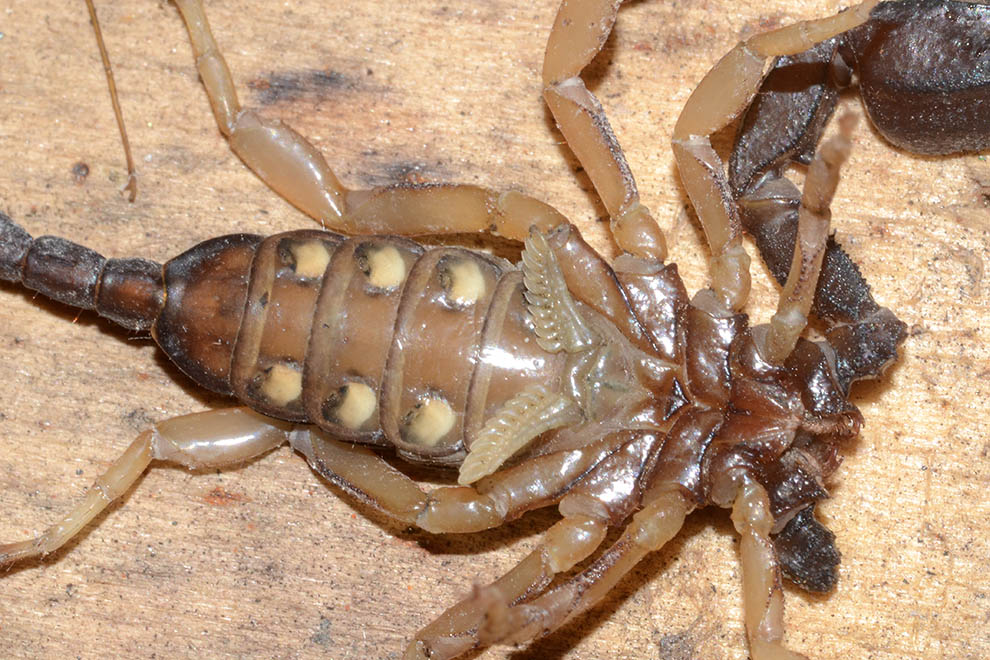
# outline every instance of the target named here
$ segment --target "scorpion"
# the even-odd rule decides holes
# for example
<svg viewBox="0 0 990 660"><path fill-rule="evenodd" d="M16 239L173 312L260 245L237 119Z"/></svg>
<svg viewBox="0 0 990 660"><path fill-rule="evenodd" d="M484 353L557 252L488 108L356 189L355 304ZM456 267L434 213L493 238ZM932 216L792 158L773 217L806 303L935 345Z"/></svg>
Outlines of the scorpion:
<svg viewBox="0 0 990 660"><path fill-rule="evenodd" d="M837 555L830 532L814 517L814 505L826 496L822 483L838 465L838 444L856 435L862 418L847 398L852 381L878 375L893 360L905 329L892 313L877 305L845 256L827 237L827 211L850 131L816 146L851 62L835 55L864 52L857 39L885 38L882 11L906 26L959 3L910 3L861 6L821 22L823 43L789 27L735 49L698 89L675 132L675 148L689 197L703 201L707 185L722 202L695 205L712 249L712 286L690 298L667 257L663 237L638 197L631 173L601 108L577 76L603 45L619 3L563 3L548 46L546 98L562 131L603 200L621 256L608 265L557 211L530 197L467 186L401 186L361 194L345 189L325 170L315 200L287 190L253 148L231 138L239 155L291 201L331 227L356 237L306 229L262 239L245 233L207 241L161 266L145 260L109 260L63 239L34 238L3 216L2 275L58 300L97 312L133 330L150 331L183 371L213 391L235 396L269 418L241 408L179 417L145 430L66 520L42 537L0 548L8 563L51 553L135 481L153 457L197 469L238 464L287 442L322 476L372 507L431 532L484 530L534 507L557 504L562 514L533 552L503 578L474 592L415 636L406 657L451 657L481 644L528 641L591 607L636 561L674 536L691 509L711 504L729 508L740 535L747 631L753 657L783 657L779 567L806 589L827 590L835 584ZM739 239L742 225L755 235L760 252L802 310L784 307L771 325L749 325L744 315L748 267ZM239 112L198 2L180 2L222 132L231 132L233 118L259 119ZM460 248L430 248L396 236L491 229L525 243L521 266ZM973 113L961 138L933 144L932 125L892 135L923 153L980 149L987 147L986 86L967 81ZM424 492L362 444L390 448L409 461L454 468L462 485ZM733 57L759 59L735 105L708 101L706 84L724 74L746 78ZM707 138L747 108L726 179ZM799 208L820 222L793 270L781 225L802 235ZM347 344L367 341L373 350L312 351L311 346L340 346L349 314L368 316L356 328L378 328L376 338L351 329ZM803 199L780 173L791 159L811 163ZM789 87L792 69L813 77L809 93L778 101L775 90ZM774 39L801 40L800 55L765 70L780 47ZM817 343L800 338L811 305L826 328ZM340 324L280 325L280 316L340 320ZM291 153L315 153L304 140L284 132ZM970 7L976 28L986 34L986 9ZM625 530L596 556L610 526ZM824 299L811 301L820 268ZM347 374L349 381L314 378L313 373ZM438 356L437 338L412 331L447 332ZM330 434L277 421L316 423ZM800 119L780 118L775 102ZM458 341L484 346L489 359ZM846 288L857 306L851 312L842 296Z"/></svg>

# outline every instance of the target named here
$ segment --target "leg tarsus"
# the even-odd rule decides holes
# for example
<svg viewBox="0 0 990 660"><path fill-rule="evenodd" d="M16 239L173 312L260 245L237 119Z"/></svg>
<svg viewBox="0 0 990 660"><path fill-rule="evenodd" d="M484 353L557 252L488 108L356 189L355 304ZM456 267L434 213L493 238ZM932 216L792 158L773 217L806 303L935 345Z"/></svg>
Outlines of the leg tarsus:
<svg viewBox="0 0 990 660"><path fill-rule="evenodd" d="M35 557L43 558L60 547L81 530L112 502L129 489L152 461L152 430L147 430L140 434L106 472L99 476L86 492L82 501L75 505L68 515L37 537L23 541L0 545L0 568L8 567L19 561Z"/></svg>

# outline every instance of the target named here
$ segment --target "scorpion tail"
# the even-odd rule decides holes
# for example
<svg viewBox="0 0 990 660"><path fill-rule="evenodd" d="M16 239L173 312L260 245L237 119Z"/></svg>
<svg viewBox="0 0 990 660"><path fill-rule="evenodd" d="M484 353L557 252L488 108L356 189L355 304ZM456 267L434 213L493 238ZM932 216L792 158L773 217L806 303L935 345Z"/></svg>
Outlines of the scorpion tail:
<svg viewBox="0 0 990 660"><path fill-rule="evenodd" d="M35 238L0 211L0 279L19 283L52 299L78 308L91 310L131 330L149 331L165 302L162 265L145 259L107 259L95 251L62 238L50 236Z"/></svg>

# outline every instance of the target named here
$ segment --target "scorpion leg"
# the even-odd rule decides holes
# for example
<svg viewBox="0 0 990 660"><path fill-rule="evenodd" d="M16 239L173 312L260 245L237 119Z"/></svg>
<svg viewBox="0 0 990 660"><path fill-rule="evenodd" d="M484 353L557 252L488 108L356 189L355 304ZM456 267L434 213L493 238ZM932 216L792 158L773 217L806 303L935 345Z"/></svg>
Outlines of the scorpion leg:
<svg viewBox="0 0 990 660"><path fill-rule="evenodd" d="M301 426L293 432L289 440L292 447L304 456L316 472L357 499L399 521L413 525L431 533L468 533L493 528L528 511L555 503L573 486L620 448L630 443L630 438L617 434L583 448L540 456L485 478L471 486L443 486L426 493L417 483L385 461L381 456L364 447L335 441L316 429Z"/></svg>
<svg viewBox="0 0 990 660"><path fill-rule="evenodd" d="M580 73L600 51L613 27L621 0L564 0L561 4L548 40L543 69L544 98L569 146L588 174L609 214L611 232L619 248L634 255L663 261L666 257L666 246L663 234L647 208L640 203L636 183L620 146L607 120L604 109L580 77Z"/></svg>
<svg viewBox="0 0 990 660"><path fill-rule="evenodd" d="M544 231L568 222L565 216L549 205L516 191L501 192L470 185L427 184L423 185L401 185L348 193L347 214L332 226L346 233L388 233L409 236L460 233L490 233L520 242L528 237L530 228L534 226Z"/></svg>
<svg viewBox="0 0 990 660"><path fill-rule="evenodd" d="M343 214L345 189L337 179L317 149L308 141L290 127L277 120L265 120L252 110L242 109L227 65L213 37L201 0L175 0L188 29L198 70L208 94L218 127L229 141L232 150L270 187L310 216L325 221Z"/></svg>
<svg viewBox="0 0 990 660"><path fill-rule="evenodd" d="M713 288L727 307L740 311L748 298L750 286L749 258L741 242L742 227L737 207L727 179L724 164L711 145L711 137L729 124L749 106L769 68L774 57L803 51L822 41L865 23L878 0L869 0L831 17L798 23L752 37L733 48L713 67L690 96L675 126L673 138L673 148L683 183L701 222L712 253L710 264Z"/></svg>
<svg viewBox="0 0 990 660"><path fill-rule="evenodd" d="M229 142L231 149L273 190L305 213L331 229L350 234L393 234L407 236L435 234L491 232L522 242L532 225L546 230L567 221L560 213L545 203L517 192L498 192L472 185L402 185L363 191L349 190L340 183L318 149L295 130L280 121L262 118L254 110L241 108L229 69L212 34L201 0L177 0L177 5L186 24L199 72L208 95L218 127Z"/></svg>
<svg viewBox="0 0 990 660"><path fill-rule="evenodd" d="M455 657L480 645L479 633L493 607L502 609L540 592L550 583L556 574L568 570L588 556L601 544L607 530L607 521L584 514L566 516L548 530L537 547L508 572L491 584L475 589L472 594L446 611L417 633L405 652L404 660L419 660ZM560 509L566 510L565 502Z"/></svg>
<svg viewBox="0 0 990 660"><path fill-rule="evenodd" d="M241 463L273 449L286 442L290 425L261 415L247 408L239 407L180 416L156 424L140 434L106 472L99 476L82 499L66 517L33 539L0 545L0 569L30 557L43 557L56 550L81 530L112 502L128 491L154 459L176 463L192 469L217 468Z"/></svg>
<svg viewBox="0 0 990 660"><path fill-rule="evenodd" d="M693 508L693 503L676 488L661 487L648 496L646 505L637 512L618 540L585 569L542 595L524 603L514 604L507 599L499 599L497 593L486 594L482 589L476 597L488 602L488 613L478 634L481 645L504 644L520 644L552 632L571 618L592 607L608 594L620 580L648 554L658 550L678 533L686 516Z"/></svg>
<svg viewBox="0 0 990 660"><path fill-rule="evenodd" d="M761 351L766 359L775 364L781 364L791 353L807 323L814 299L818 280L827 247L830 223L830 204L838 183L839 169L848 156L851 147L850 136L855 117L848 115L841 119L841 133L823 144L808 170L798 216L797 238L794 249L790 273L779 297L778 308L771 320L768 333Z"/></svg>
<svg viewBox="0 0 990 660"><path fill-rule="evenodd" d="M735 528L741 537L740 548L742 565L745 619L750 648L754 660L797 660L806 659L803 655L788 650L782 645L783 631L783 612L784 606L778 559L770 535L770 531L774 523L766 490L752 478L744 477L733 506L732 517Z"/></svg>

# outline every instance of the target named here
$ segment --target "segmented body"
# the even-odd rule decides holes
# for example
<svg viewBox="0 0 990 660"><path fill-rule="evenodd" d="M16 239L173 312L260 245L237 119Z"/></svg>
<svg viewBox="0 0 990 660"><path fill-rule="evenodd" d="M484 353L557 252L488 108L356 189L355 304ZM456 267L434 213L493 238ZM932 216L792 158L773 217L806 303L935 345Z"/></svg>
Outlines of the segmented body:
<svg viewBox="0 0 990 660"><path fill-rule="evenodd" d="M890 417L885 417L883 411L871 411L871 415L874 415L873 419L877 422L871 425L871 437L865 441L868 448L875 442L880 443L884 443L888 433L895 436L898 432L897 429L901 429L900 433L903 435L905 433L921 435L927 435L920 429L927 424L923 421L918 421L915 415L915 421L910 431L906 430L899 418L903 417L902 413L896 412ZM865 547L861 551L857 551L858 544L856 534L851 532L847 529L844 535L844 549L846 552L846 558L860 566L864 563L869 563L874 552L879 556L885 554L882 550L878 551L871 547L868 553ZM958 283L953 275L947 274L943 271L938 271L937 276L935 281L922 281L917 284L919 285L911 290L914 291L921 289L926 290L931 286L933 294L938 290L942 290L941 287L936 287L936 282L940 283L947 279L950 281L948 285L951 290L955 290L954 286L957 284L961 287L965 287L965 277L961 274ZM910 226L919 234L930 230L930 226L941 224L932 220L926 216L926 220L924 224L915 226L913 223L917 218L906 211L900 221L913 224L901 226ZM920 252L910 256L914 259L913 266L908 265L907 270L916 273L921 273L928 272L925 265L927 258L927 252L922 253ZM842 493L843 500L847 498L856 500L858 491L857 485L851 478L843 484ZM108 589L108 593L113 593L114 599L107 598L116 602L117 597L122 601L128 601L128 597L126 593L127 586L117 583ZM944 189L941 193L944 200L944 195L952 194L949 192L964 189L965 177L963 181L945 181ZM857 220L854 218L846 218L844 213L843 218L842 231L847 235L855 235L858 231L853 223ZM888 298L890 305L896 309L910 308L918 302L912 303L910 299L898 301L896 299ZM252 470L252 476L265 478L273 475L271 465ZM946 303L945 298L939 299L933 296L930 303L932 306L930 315L933 319L936 315L933 309L943 309ZM931 341L933 347L937 341L948 341L957 336L954 332L948 332L940 339L935 336L928 338L923 338L919 341L926 342ZM939 166L939 174L922 177L924 179L930 179L943 176L944 172L949 171L950 173L955 172L956 166L950 163L943 166ZM186 492L182 492L176 495L174 508L178 511L188 502L188 496ZM886 147L879 146L874 148L878 150L877 160L885 162L891 158L891 155ZM71 553L66 559L74 565L76 561L88 561L87 553ZM954 245L958 245L962 246L967 245L974 245L966 242L967 238L972 239L972 235L968 236L957 236L948 242ZM409 548L402 546L396 554L395 562L401 562L408 558ZM672 609L664 608L659 608L665 611L653 612L660 619L668 619L675 614ZM978 355L980 346L979 341L974 341L964 353L968 355ZM910 365L905 368L901 374L901 380L906 381L910 380L909 374L915 372L907 370L916 368L916 365ZM739 20L734 17L728 17L725 19L727 28L731 29L739 25ZM68 187L63 191L59 191L59 193L65 193L65 198L71 199L74 194L78 194L73 188ZM23 356L23 351L17 350L14 355L14 359L9 360L7 363L13 365L18 363L19 356ZM253 495L257 492L254 486L247 483L241 489ZM794 609L800 612L801 608L801 601L791 600L792 614ZM221 512L221 515L217 517L216 525L222 523L224 519L229 516L229 512ZM819 615L822 608L821 604L816 603L812 608L815 612L815 618ZM840 606L842 594L840 598L836 598L830 601L829 606ZM105 437L99 437L96 443L101 447L105 447L107 440ZM79 231L63 230L58 232L74 236L79 235ZM140 498L133 498L131 506L141 507ZM915 522L910 522L902 519L904 527L914 528ZM718 51L724 50L724 44L713 47L713 56ZM711 570L719 570L709 562L705 562L709 565L703 569L707 572ZM731 617L720 613L714 617L719 620L730 619ZM875 212L877 219L890 214L879 210ZM314 535L314 540L317 533L320 537L326 535L326 528L320 528L318 532ZM896 294L896 288L893 294L889 293L892 287L881 285L884 289L888 296ZM867 266L866 270L872 273L877 271L876 263L871 266ZM395 645L394 641L370 646L369 648L381 648L382 645L388 644ZM297 602L305 598L299 598L298 593L292 593L292 601ZM878 456L870 455L870 461L883 460L883 456ZM931 557L933 561L939 561L940 553L933 553ZM898 383L898 388L905 387L910 388L910 384L906 382ZM8 578L22 578L31 576L22 574L10 576ZM688 253L698 252L684 245L684 251ZM734 648L739 648L738 642L730 642L728 646ZM89 475L81 478L80 487L85 482L89 480ZM907 239L902 235L897 235L896 240L902 242ZM171 531L167 527L161 531L161 535L163 536ZM432 611L434 604L424 607L424 611ZM878 492L884 489L879 486L871 488L874 492ZM689 606L686 609L693 617L694 611L693 607ZM978 253L982 249L980 244L976 243L974 247ZM849 194L854 196L860 193L854 189L849 191ZM219 233L215 231L203 231L201 235L206 234ZM241 637L239 643L243 646L247 637ZM287 548L282 554L287 557L291 551ZM14 304L19 305L19 297L14 296ZM817 10L808 13L811 14L820 14L823 10ZM929 205L928 210L937 211L937 207ZM489 569L486 574L492 574L498 572L493 569ZM91 363L99 363L100 358L98 357L94 360L88 361ZM15 449L7 453L12 456L18 453ZM50 477L38 480L40 482L51 481ZM546 130L544 126L541 125L537 127L538 131ZM961 201L957 203L957 207L961 208L965 201ZM871 238L882 242L883 238L875 236ZM124 253L136 252L132 249L124 249ZM203 485L204 492L209 490L210 485ZM915 185L916 188L924 185L928 182L923 182ZM275 517L285 514L287 512L276 512ZM140 515L140 518L146 520L150 515ZM421 620L423 615L422 610L416 618ZM119 519L123 519L122 515L115 517L115 524ZM703 70L706 66L699 63L698 68ZM867 144L865 149L870 150L873 145ZM468 581L462 583L463 588L467 588ZM595 640L597 635L592 635L588 640ZM349 520L348 525L360 524ZM629 19L630 26L635 23L634 19ZM863 514L855 513L851 513L850 516L858 516ZM513 174L509 173L504 175L511 179ZM892 507L894 515L897 515L896 507ZM288 634L278 630L278 635L283 635ZM690 615L684 625L690 624ZM10 413L8 409L8 426L10 422ZM119 520L121 524L128 524L125 520ZM88 548L86 552L92 552L94 548ZM712 652L713 657L720 654L717 652ZM97 97L99 90L91 95ZM733 557L729 556L724 558L730 561ZM643 3L643 8L652 3ZM937 382L932 387L941 387ZM398 583L402 584L402 579L398 577ZM119 620L127 617L118 615ZM110 390L110 386L104 386L104 389ZM497 562L504 566L504 560ZM920 315L924 316L925 312L919 311ZM463 591L463 589L455 588L455 591ZM225 634L218 630L217 635ZM917 166L916 163L911 162L911 166ZM312 621L317 621L319 617L315 617ZM904 255L900 255L896 258L901 259ZM388 552L386 548L379 551ZM896 260L891 258L890 262L892 263ZM720 593L724 593L720 585ZM14 435L20 435L15 430ZM427 579L432 584L433 579ZM919 412L925 411L915 411L916 416ZM885 615L886 611L878 614ZM882 543L885 539L878 539ZM597 634L600 635L602 631L599 630ZM666 187L666 184L657 188ZM21 335L28 334L22 331ZM942 327L935 329L941 331ZM165 249L160 253L165 254ZM69 607L69 602L64 604ZM500 175L492 175L496 178ZM947 223L951 227L951 221ZM871 246L875 243L871 240ZM110 252L109 247L105 251ZM924 347L930 344L924 343ZM213 484L212 479L208 483ZM70 555L73 559L67 559ZM949 575L948 570L944 574ZM157 199L156 204L161 202ZM384 577L383 581L389 579ZM84 357L80 360L87 360ZM951 308L952 301L949 302ZM50 438L44 440L48 442ZM98 453L103 453L101 449ZM706 533L702 533L703 538ZM689 557L686 561L691 561ZM397 583L393 579L393 584ZM905 194L904 199L908 198ZM677 258L681 259L680 254ZM24 410L29 409L25 406ZM850 189L854 186L848 186ZM28 200L29 203L34 200ZM943 520L942 523L948 523ZM272 644L278 644L273 641ZM57 195L54 191L52 194ZM905 572L911 573L910 570ZM911 288L909 284L907 288ZM961 294L965 298L965 294ZM106 639L110 639L109 635ZM581 657L585 657L583 653ZM128 212L125 209L124 213ZM664 580L665 584L668 581ZM165 122L158 122L163 124ZM929 304L927 301L925 305ZM277 470L280 468L273 468ZM393 575L392 578L397 577ZM895 209L897 208L895 203ZM917 396L920 396L920 392ZM904 537L902 533L901 537ZM204 478L209 479L209 477Z"/></svg>
<svg viewBox="0 0 990 660"><path fill-rule="evenodd" d="M679 483L701 506L722 500L715 492L729 465L751 465L762 472L780 527L797 511L824 496L819 481L837 466L835 438L857 434L860 415L846 400L829 345L803 342L784 366L774 367L760 359L744 315L725 314L708 291L690 300L675 267L624 259L613 269L566 224L536 246L529 242L520 266L470 249L429 247L395 236L348 237L318 230L299 230L266 237L242 233L207 240L160 266L144 260L105 259L91 250L57 237L33 238L0 214L0 275L65 303L89 309L135 329L149 329L166 354L197 383L279 419L311 424L354 443L392 446L407 460L435 465L460 465L490 421L509 411L522 393L557 393L573 410L552 420L538 418L540 439L522 458L588 448L617 431L630 432L633 448L626 478L604 475L625 458L605 459L627 440L587 464L604 477L580 488L618 507L609 517L619 523L635 508L639 491L656 478ZM575 345L543 334L541 316L538 279L548 277L539 261L558 257L568 265L554 286L568 288L584 337ZM809 422L806 432L828 440L804 447L793 438ZM733 441L711 445L719 433ZM779 457L793 445L792 457Z"/></svg>
<svg viewBox="0 0 990 660"><path fill-rule="evenodd" d="M395 447L407 459L437 465L459 465L482 425L516 394L544 383L560 390L569 381L601 379L593 370L622 371L627 360L618 354L609 356L610 366L587 366L540 347L526 306L522 271L506 260L468 249L427 247L399 237L350 237L305 229L267 237L244 235L216 238L192 249L164 265L165 304L152 330L158 342L182 369L205 387L236 397L260 411L285 420L312 423L349 441ZM673 320L686 301L682 288L671 290L672 298L664 302L669 371L677 366L674 344L685 344ZM608 268L575 233L558 231L560 249L579 253L589 267ZM673 412L684 403L672 374L662 384L670 393L641 393L638 398L656 397L656 406ZM629 309L622 310L630 319L624 329L631 335L616 352L653 347ZM595 393L587 407L607 412L613 429L622 425L610 401ZM621 288L594 297L603 306L625 305ZM584 427L583 443L603 434ZM596 315L599 328L608 322ZM622 335L613 328L611 340Z"/></svg>

